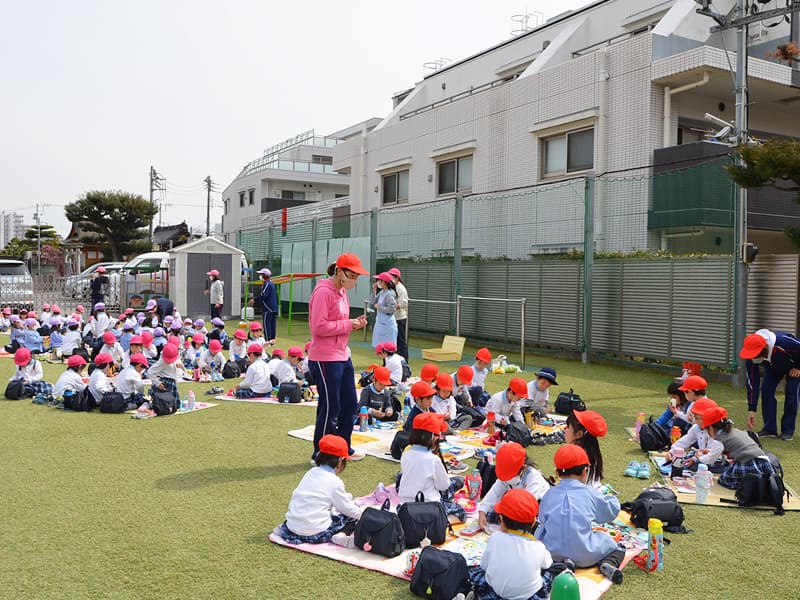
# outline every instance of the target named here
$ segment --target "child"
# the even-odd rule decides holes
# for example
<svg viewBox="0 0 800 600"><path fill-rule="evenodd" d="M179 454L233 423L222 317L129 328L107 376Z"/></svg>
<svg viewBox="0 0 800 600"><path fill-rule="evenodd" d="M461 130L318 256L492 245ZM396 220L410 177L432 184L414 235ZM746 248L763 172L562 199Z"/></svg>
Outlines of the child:
<svg viewBox="0 0 800 600"><path fill-rule="evenodd" d="M193 328L196 333L201 333L204 337L209 333L205 326L205 320L197 318L193 323Z"/></svg>
<svg viewBox="0 0 800 600"><path fill-rule="evenodd" d="M290 544L333 542L348 547L353 547L353 538L349 534L353 529L364 508L355 504L351 495L346 492L344 483L339 476L346 467L349 450L347 443L342 437L326 433L319 441L319 451L314 459L316 466L307 472L293 491L284 523L274 531Z"/></svg>
<svg viewBox="0 0 800 600"><path fill-rule="evenodd" d="M108 352L99 352L93 360L95 367L90 376L88 387L94 406L100 406L101 401L104 393L114 391L115 387L111 379L113 375L114 359Z"/></svg>
<svg viewBox="0 0 800 600"><path fill-rule="evenodd" d="M544 367L535 373L536 378L528 383L528 397L523 408L541 413L546 413L549 409L549 388L554 385L558 385L556 377L556 370L549 367Z"/></svg>
<svg viewBox="0 0 800 600"><path fill-rule="evenodd" d="M99 350L99 353L106 353L110 355L115 366L118 367L122 365L126 357L125 353L113 332L107 330L102 336L102 345Z"/></svg>
<svg viewBox="0 0 800 600"><path fill-rule="evenodd" d="M143 351L143 337L140 335L133 335L129 341L129 350L125 353L124 358L121 364L122 368L127 368L130 364L130 358L135 354L141 354Z"/></svg>
<svg viewBox="0 0 800 600"><path fill-rule="evenodd" d="M746 474L755 474L761 476L774 474L774 469L764 451L745 431L734 428L725 408L718 406L713 406L703 411L702 416L702 428L713 439L721 443L733 462L723 470L718 479L718 483L724 487L736 490Z"/></svg>
<svg viewBox="0 0 800 600"><path fill-rule="evenodd" d="M440 434L447 430L447 426L440 415L428 412L414 417L408 447L403 453L401 459L401 469L402 477L399 484L398 493L401 502L414 502L418 492L422 493L425 501L440 500L447 515L453 515L463 523L466 518L466 511L454 501L454 493L463 486L464 478L456 476L450 479L439 449Z"/></svg>
<svg viewBox="0 0 800 600"><path fill-rule="evenodd" d="M77 349L83 349L83 344L78 321L71 317L66 320L67 331L64 335L62 342L62 355L68 357L73 355Z"/></svg>
<svg viewBox="0 0 800 600"><path fill-rule="evenodd" d="M148 360L148 364L151 365L157 360L159 353L159 349L155 342L153 335L150 331L144 330L141 334L142 345L141 352ZM162 339L163 341L163 334Z"/></svg>
<svg viewBox="0 0 800 600"><path fill-rule="evenodd" d="M222 351L222 345L219 339L210 339L208 349L204 351L200 358L201 380L203 376L207 377L211 381L222 381L221 371L226 361Z"/></svg>
<svg viewBox="0 0 800 600"><path fill-rule="evenodd" d="M280 363L285 357L285 352L279 348L275 348L272 352L272 354L270 358L267 362L269 369L270 374L274 373L278 367Z"/></svg>
<svg viewBox="0 0 800 600"><path fill-rule="evenodd" d="M60 361L63 354L63 345L62 322L61 318L55 316L50 318L48 322L50 326L49 346L49 350L51 354L51 357Z"/></svg>
<svg viewBox="0 0 800 600"><path fill-rule="evenodd" d="M5 307L0 314L0 332L4 332L8 331L11 327L11 323L9 317L11 316L12 312L10 307Z"/></svg>
<svg viewBox="0 0 800 600"><path fill-rule="evenodd" d="M454 383L452 376L446 373L440 373L436 379L436 393L433 398L431 407L432 411L442 415L446 422L452 421L456 418L457 410L456 402L452 394Z"/></svg>
<svg viewBox="0 0 800 600"><path fill-rule="evenodd" d="M252 342L247 349L247 356L249 364L244 380L234 388L234 394L236 398L269 397L273 387L270 377L270 371L266 362L261 359L263 350L261 345Z"/></svg>
<svg viewBox="0 0 800 600"><path fill-rule="evenodd" d="M160 353L166 343L165 331L162 327L158 326L153 329L153 344L157 350L157 352L160 356Z"/></svg>
<svg viewBox="0 0 800 600"><path fill-rule="evenodd" d="M154 387L161 391L168 391L172 394L176 406L180 406L177 384L178 372L175 364L178 359L179 353L179 349L175 344L168 344L164 345L160 358L148 369L148 374Z"/></svg>
<svg viewBox="0 0 800 600"><path fill-rule="evenodd" d="M200 359L205 349L205 339L203 333L195 333L192 337L189 345L185 350L183 360L183 364L186 369L190 371L200 368Z"/></svg>
<svg viewBox="0 0 800 600"><path fill-rule="evenodd" d="M48 322L52 316L50 304L44 303L42 306L42 311L39 318L43 324Z"/></svg>
<svg viewBox="0 0 800 600"><path fill-rule="evenodd" d="M110 329L111 325L109 316L106 312L105 303L99 302L93 306L93 318L90 323L90 331L94 340L94 347L99 348L102 344L102 337L105 332Z"/></svg>
<svg viewBox="0 0 800 600"><path fill-rule="evenodd" d="M689 410L690 404L684 392L681 388L684 382L678 378L668 384L667 391L669 398L669 402L667 407L663 413L657 418L655 422L664 428L669 431L673 425L679 426L684 434L690 426Z"/></svg>
<svg viewBox="0 0 800 600"><path fill-rule="evenodd" d="M25 397L40 396L48 396L52 395L53 385L43 380L43 367L39 362L32 358L32 352L27 348L19 347L14 354L15 371L9 381L23 380Z"/></svg>
<svg viewBox="0 0 800 600"><path fill-rule="evenodd" d="M471 367L467 365L461 365L453 376L454 382L454 386L453 395L457 404L470 407L475 406L469 390L472 386L474 373Z"/></svg>
<svg viewBox="0 0 800 600"><path fill-rule="evenodd" d="M392 396L388 388L391 384L389 371L386 367L376 366L373 370L373 379L371 384L366 387L362 388L360 396L359 407L367 407L370 424L375 420L388 422L393 421L397 421L399 415L394 406Z"/></svg>
<svg viewBox="0 0 800 600"><path fill-rule="evenodd" d="M403 375L403 358L397 353L397 347L395 342L384 342L376 345L376 355L383 357L384 366L389 369L391 378L394 386L403 382L407 379Z"/></svg>
<svg viewBox="0 0 800 600"><path fill-rule="evenodd" d="M123 329L130 328L131 331L134 331L139 325L137 317L133 308L130 307L126 308L122 317L124 321Z"/></svg>
<svg viewBox="0 0 800 600"><path fill-rule="evenodd" d="M490 537L479 566L469 568L468 575L474 590L481 600L526 599L546 600L549 596L553 576L565 568L563 564L555 568L551 555L543 543L534 538L532 530L539 511L539 504L534 496L524 489L512 489L506 493L495 506L500 521L501 529Z"/></svg>
<svg viewBox="0 0 800 600"><path fill-rule="evenodd" d="M304 356L301 362L298 370L302 374L302 378L310 385L313 383L308 362L308 354L311 343L309 340L304 346Z"/></svg>
<svg viewBox="0 0 800 600"><path fill-rule="evenodd" d="M120 336L118 341L124 353L130 352L130 341L134 334L134 326L126 321L123 324L123 328L122 335Z"/></svg>
<svg viewBox="0 0 800 600"><path fill-rule="evenodd" d="M541 501L539 515L540 524L536 536L550 552L554 560L571 559L579 569L598 565L602 574L616 584L621 584L623 575L619 567L626 554L607 533L592 531L592 522L601 523L611 522L619 514L620 504L614 495L603 495L598 491L586 485L589 474L589 457L584 449L574 444L564 444L555 452L554 461L561 482L547 492Z"/></svg>
<svg viewBox="0 0 800 600"><path fill-rule="evenodd" d="M703 414L707 409L717 405L711 398L703 397L694 402L689 411L688 418L694 422L686 434L676 441L670 449L667 458L671 463L674 448L680 448L686 451L695 446L694 455L684 459L684 468L695 470L700 462L707 464L711 472L720 472L724 469L721 459L724 447L719 441L710 437L703 428Z"/></svg>
<svg viewBox="0 0 800 600"><path fill-rule="evenodd" d="M249 332L248 343L257 343L264 348L267 346L267 342L263 334L263 327L261 323L257 321L254 321L249 324Z"/></svg>
<svg viewBox="0 0 800 600"><path fill-rule="evenodd" d="M247 333L241 329L237 329L233 336L234 338L231 342L229 348L229 356L232 361L238 361L246 357L247 353L247 346L246 342L247 338Z"/></svg>
<svg viewBox="0 0 800 600"><path fill-rule="evenodd" d="M490 399L486 404L486 412L493 412L495 415L495 422L500 425L506 425L513 420L517 422L524 423L520 408L520 402L527 397L528 389L527 384L523 378L512 378L509 382L507 389L492 395Z"/></svg>
<svg viewBox="0 0 800 600"><path fill-rule="evenodd" d="M472 365L473 375L473 386L480 387L482 390L485 386L485 381L488 374L488 368L492 359L492 355L488 348L483 347L476 352L474 364Z"/></svg>
<svg viewBox="0 0 800 600"><path fill-rule="evenodd" d="M67 360L67 368L59 377L53 389L53 393L54 397L59 399L63 397L65 391L72 391L79 395L87 387L83 380L82 372L87 363L85 359L79 355L72 355Z"/></svg>
<svg viewBox="0 0 800 600"><path fill-rule="evenodd" d="M303 350L298 346L291 346L287 352L287 357L278 362L270 371L273 378L274 385L278 386L283 383L297 383L296 369L303 357Z"/></svg>
<svg viewBox="0 0 800 600"><path fill-rule="evenodd" d="M223 349L228 349L230 341L225 329L225 323L220 317L214 317L211 322L214 328L208 334L209 341L213 339L219 340Z"/></svg>
<svg viewBox="0 0 800 600"><path fill-rule="evenodd" d="M496 504L509 490L524 489L539 501L550 488L550 485L527 455L525 448L516 442L509 442L502 445L497 451L495 467L495 472L497 479L485 494L478 507L479 514L478 523L482 529L487 530L488 523L498 523Z"/></svg>
<svg viewBox="0 0 800 600"><path fill-rule="evenodd" d="M20 345L31 351L31 354L39 354L43 352L43 338L37 330L39 327L39 323L36 318L29 317L24 320L26 328L20 341Z"/></svg>
<svg viewBox="0 0 800 600"><path fill-rule="evenodd" d="M21 342L24 336L24 324L18 315L12 314L9 318L11 328L10 331L10 339L9 344L5 346L6 352L11 353L16 351L21 346Z"/></svg>
<svg viewBox="0 0 800 600"><path fill-rule="evenodd" d="M425 363L420 370L420 381L427 384L432 389L439 371L438 366L431 363ZM404 399L405 406L413 407L415 403L414 398L410 390L409 390ZM405 430L410 431L410 426L406 421L407 429Z"/></svg>
<svg viewBox="0 0 800 600"><path fill-rule="evenodd" d="M137 408L145 402L144 391L145 386L142 375L149 365L146 357L140 353L135 353L130 356L129 365L121 371L117 378L116 385L118 392L122 394L125 399L128 403L128 409Z"/></svg>
<svg viewBox="0 0 800 600"><path fill-rule="evenodd" d="M429 412L431 407L435 391L428 383L421 381L413 384L410 391L413 400L413 404L409 414L406 419L403 429L407 432L411 432L414 419L419 415Z"/></svg>
<svg viewBox="0 0 800 600"><path fill-rule="evenodd" d="M568 415L564 432L566 443L581 446L589 457L588 486L600 489L602 484L603 472L603 461L598 441L598 437L604 437L607 432L607 424L603 417L595 411L587 410L583 411L573 411Z"/></svg>

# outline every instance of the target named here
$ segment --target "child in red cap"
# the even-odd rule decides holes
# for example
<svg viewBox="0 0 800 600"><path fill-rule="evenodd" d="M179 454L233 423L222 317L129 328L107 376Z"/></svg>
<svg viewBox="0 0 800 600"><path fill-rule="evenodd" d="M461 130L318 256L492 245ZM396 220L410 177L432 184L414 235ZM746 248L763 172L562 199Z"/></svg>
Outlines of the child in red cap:
<svg viewBox="0 0 800 600"><path fill-rule="evenodd" d="M408 432L412 431L413 422L416 416L426 413L430 411L434 395L436 390L426 382L420 381L413 384L410 391L412 397L413 403L409 414L405 421L403 429Z"/></svg>
<svg viewBox="0 0 800 600"><path fill-rule="evenodd" d="M62 399L65 392L70 391L79 394L83 392L87 385L83 381L82 372L87 363L83 356L77 355L72 355L67 360L67 368L59 377L54 387L53 392L54 397L58 399Z"/></svg>
<svg viewBox="0 0 800 600"><path fill-rule="evenodd" d="M464 485L464 478L457 476L449 477L439 447L440 435L446 431L447 426L441 416L432 412L425 412L414 417L408 447L403 453L401 459L401 474L397 489L401 502L414 502L418 493L422 493L425 501L441 501L446 514L455 516L463 523L466 518L466 511L454 501L454 493Z"/></svg>
<svg viewBox="0 0 800 600"><path fill-rule="evenodd" d="M229 356L230 360L237 362L247 357L247 333L241 329L237 329L234 333L233 338L229 345Z"/></svg>
<svg viewBox="0 0 800 600"><path fill-rule="evenodd" d="M527 384L523 378L516 377L510 380L507 389L492 395L486 406L486 412L494 412L496 423L500 425L506 425L513 420L517 422L524 423L523 417L521 413L520 402L527 397Z"/></svg>
<svg viewBox="0 0 800 600"><path fill-rule="evenodd" d="M247 350L248 367L243 381L234 388L234 394L236 398L243 398L266 397L270 396L273 388L269 368L266 362L262 360L262 346L255 343L250 343Z"/></svg>
<svg viewBox="0 0 800 600"><path fill-rule="evenodd" d="M601 523L611 522L619 514L620 504L615 496L602 494L597 490L586 485L589 475L590 461L585 449L575 444L564 444L555 452L554 461L561 482L547 492L540 503L539 520L540 525L535 534L550 552L554 560L571 559L578 568L586 568L598 565L601 572L615 584L621 583L623 576L619 566L625 557L625 552L607 533L592 531L592 522Z"/></svg>
<svg viewBox="0 0 800 600"><path fill-rule="evenodd" d="M391 382L389 371L386 367L379 366L375 366L372 370L373 375L371 383L362 389L360 395L359 408L366 407L368 416L371 424L375 420L383 422L392 422L397 421L400 412L389 389Z"/></svg>
<svg viewBox="0 0 800 600"><path fill-rule="evenodd" d="M43 368L40 362L34 359L30 350L26 348L22 347L16 350L14 356L15 370L9 381L9 383L22 379L24 386L24 397L40 396L52 396L53 385L43 380L44 375Z"/></svg>
<svg viewBox="0 0 800 600"><path fill-rule="evenodd" d="M347 442L337 435L325 434L319 441L319 449L314 459L316 465L307 472L292 493L285 521L272 532L292 544L333 542L348 547L353 547L352 533L363 509L355 504L351 494L347 493L343 482L339 476L346 467L349 450Z"/></svg>
<svg viewBox="0 0 800 600"><path fill-rule="evenodd" d="M436 391L432 403L432 410L437 413L442 415L445 421L449 423L456 418L457 410L457 405L452 393L454 388L454 381L452 376L446 373L439 373L436 379Z"/></svg>
<svg viewBox="0 0 800 600"><path fill-rule="evenodd" d="M273 383L278 386L283 383L298 383L297 373L297 369L304 356L303 349L298 346L293 346L288 348L286 356L275 364L271 371L271 373L275 380Z"/></svg>
<svg viewBox="0 0 800 600"><path fill-rule="evenodd" d="M479 566L469 568L468 576L475 592L481 600L526 599L546 600L549 596L553 577L568 567L564 563L554 564L550 553L542 542L533 537L533 532L539 509L537 499L525 489L512 489L507 492L494 507L499 517L501 530L490 537Z"/></svg>
<svg viewBox="0 0 800 600"><path fill-rule="evenodd" d="M397 353L397 347L395 342L390 341L381 343L376 346L376 354L383 358L383 365L389 369L393 385L396 385L405 382L408 378L410 371L407 363L403 357Z"/></svg>
<svg viewBox="0 0 800 600"><path fill-rule="evenodd" d="M584 449L589 458L588 485L598 489L602 486L603 470L603 460L599 445L598 438L606 436L607 430L607 424L603 417L595 411L586 410L584 411L573 411L568 415L564 432L565 440L569 444L575 444Z"/></svg>

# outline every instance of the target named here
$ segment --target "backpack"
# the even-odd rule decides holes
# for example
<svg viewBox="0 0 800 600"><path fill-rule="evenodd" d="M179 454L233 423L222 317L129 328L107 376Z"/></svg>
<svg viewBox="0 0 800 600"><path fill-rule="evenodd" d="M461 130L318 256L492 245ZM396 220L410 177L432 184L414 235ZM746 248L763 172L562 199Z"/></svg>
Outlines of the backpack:
<svg viewBox="0 0 800 600"><path fill-rule="evenodd" d="M396 512L404 531L406 549L419 546L421 541L426 538L433 544L438 545L444 543L448 529L453 533L443 506L440 501L425 501L423 493L418 492L414 501L401 504Z"/></svg>
<svg viewBox="0 0 800 600"><path fill-rule="evenodd" d="M525 447L529 446L532 442L532 436L530 430L525 423L515 421L508 424L505 429L505 441L510 442L516 442Z"/></svg>
<svg viewBox="0 0 800 600"><path fill-rule="evenodd" d="M642 424L639 433L639 440L641 449L645 452L654 451L662 451L668 449L671 445L671 440L670 433L664 427L652 421Z"/></svg>
<svg viewBox="0 0 800 600"><path fill-rule="evenodd" d="M390 504L388 497L380 509L368 506L363 512L356 525L354 536L355 546L363 550L391 558L399 555L405 549L405 541L404 532L398 516L389 510Z"/></svg>
<svg viewBox="0 0 800 600"><path fill-rule="evenodd" d="M94 401L87 387L80 392L75 392L71 390L65 391L62 398L64 407L65 410L82 411L90 411L94 406Z"/></svg>
<svg viewBox="0 0 800 600"><path fill-rule="evenodd" d="M568 415L574 411L582 411L586 410L586 406L580 396L574 393L572 388L570 388L569 392L560 392L554 404L554 409L557 414Z"/></svg>
<svg viewBox="0 0 800 600"><path fill-rule="evenodd" d="M638 528L647 529L649 519L654 518L662 521L665 531L676 533L689 533L688 529L683 526L684 516L682 507L678 504L676 494L667 488L647 488L635 500L622 504L621 509L631 513L631 522Z"/></svg>
<svg viewBox="0 0 800 600"><path fill-rule="evenodd" d="M224 365L222 369L222 375L224 379L231 379L240 377L241 373L239 366L237 362L232 360L228 360Z"/></svg>
<svg viewBox="0 0 800 600"><path fill-rule="evenodd" d="M100 411L104 413L123 413L127 408L127 402L121 393L115 391L113 392L105 392L102 397L100 403Z"/></svg>
<svg viewBox="0 0 800 600"><path fill-rule="evenodd" d="M473 405L477 407L485 407L491 397L482 387L478 386L472 386L468 388L468 389Z"/></svg>
<svg viewBox="0 0 800 600"><path fill-rule="evenodd" d="M485 459L481 459L476 466L482 480L481 493L480 497L482 499L497 480L495 469L495 465L488 463Z"/></svg>
<svg viewBox="0 0 800 600"><path fill-rule="evenodd" d="M463 555L431 546L427 546L421 550L418 562L411 577L410 586L411 592L418 596L435 600L450 600L460 593L465 594L470 590L470 586L466 561Z"/></svg>
<svg viewBox="0 0 800 600"><path fill-rule="evenodd" d="M401 362L402 373L401 378L401 382L405 382L412 376L412 372L410 367L407 361L404 358Z"/></svg>
<svg viewBox="0 0 800 600"><path fill-rule="evenodd" d="M782 477L775 473L764 475L749 473L742 478L736 491L736 498L738 506L749 507L763 505L774 507L774 515L781 515L785 514L783 507L783 498L785 494L788 500L789 493L784 486Z"/></svg>
<svg viewBox="0 0 800 600"><path fill-rule="evenodd" d="M373 382L374 376L371 371L363 371L360 375L358 382L359 387L363 389L369 386Z"/></svg>
<svg viewBox="0 0 800 600"><path fill-rule="evenodd" d="M479 409L472 407L461 405L457 405L457 416L468 415L471 419L471 423L466 428L472 428L481 426L485 420L485 416Z"/></svg>
<svg viewBox="0 0 800 600"><path fill-rule="evenodd" d="M173 414L179 410L180 406L179 400L169 391L162 391L154 389L151 392L151 407L157 416L161 416Z"/></svg>
<svg viewBox="0 0 800 600"><path fill-rule="evenodd" d="M395 434L390 447L390 455L397 460L400 460L403 452L408 445L410 436L410 433L401 429Z"/></svg>
<svg viewBox="0 0 800 600"><path fill-rule="evenodd" d="M5 391L5 398L9 400L17 400L22 399L26 397L24 380L22 379L10 380Z"/></svg>
<svg viewBox="0 0 800 600"><path fill-rule="evenodd" d="M299 403L302 399L302 390L300 385L295 382L285 382L280 385L277 395L277 400L282 403Z"/></svg>

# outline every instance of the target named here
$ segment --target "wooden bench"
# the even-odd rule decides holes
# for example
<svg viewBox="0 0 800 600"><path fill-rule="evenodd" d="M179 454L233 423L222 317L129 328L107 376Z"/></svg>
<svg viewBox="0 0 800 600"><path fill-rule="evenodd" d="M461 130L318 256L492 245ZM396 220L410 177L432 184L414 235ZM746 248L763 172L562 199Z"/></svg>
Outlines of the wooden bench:
<svg viewBox="0 0 800 600"><path fill-rule="evenodd" d="M422 349L422 355L423 359L434 361L461 361L464 346L466 341L464 337L445 335L441 347L437 348Z"/></svg>

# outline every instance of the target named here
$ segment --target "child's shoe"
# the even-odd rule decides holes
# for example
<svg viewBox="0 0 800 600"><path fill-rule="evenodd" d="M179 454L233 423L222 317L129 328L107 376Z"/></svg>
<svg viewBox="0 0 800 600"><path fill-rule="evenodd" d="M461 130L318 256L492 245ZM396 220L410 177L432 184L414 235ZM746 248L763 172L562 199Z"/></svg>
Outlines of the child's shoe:
<svg viewBox="0 0 800 600"><path fill-rule="evenodd" d="M637 469L636 477L640 479L650 479L651 475L650 465L649 462L641 462L638 471Z"/></svg>
<svg viewBox="0 0 800 600"><path fill-rule="evenodd" d="M637 477L640 467L640 462L633 460L631 460L628 465L624 471L624 476L629 477Z"/></svg>
<svg viewBox="0 0 800 600"><path fill-rule="evenodd" d="M339 546L346 548L355 548L354 536L340 532L333 535L331 539L331 542Z"/></svg>
<svg viewBox="0 0 800 600"><path fill-rule="evenodd" d="M614 584L618 585L622 583L623 579L623 574L621 570L609 563L604 562L599 564L599 569L602 574Z"/></svg>

